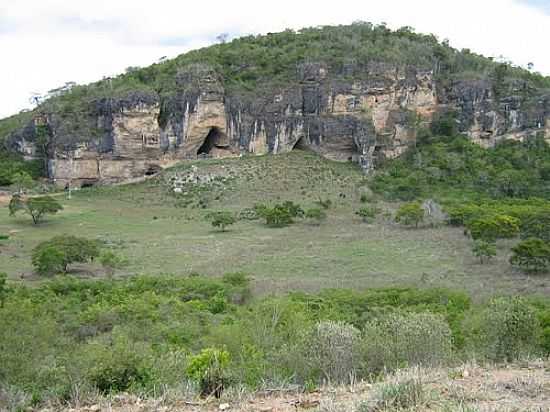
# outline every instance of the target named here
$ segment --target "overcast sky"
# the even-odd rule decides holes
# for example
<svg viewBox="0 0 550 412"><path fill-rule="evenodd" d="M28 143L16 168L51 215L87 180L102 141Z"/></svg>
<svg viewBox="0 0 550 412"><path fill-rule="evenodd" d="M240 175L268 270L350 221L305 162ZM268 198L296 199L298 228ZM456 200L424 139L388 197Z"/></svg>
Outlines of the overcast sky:
<svg viewBox="0 0 550 412"><path fill-rule="evenodd" d="M0 0L0 119L30 106L29 99L33 92L44 93L69 81L86 83L121 72L128 66L143 66L153 63L163 56L173 57L188 50L213 43L218 33L229 33L230 37L327 24L346 24L359 20L376 23L385 22L392 28L411 25L419 32L434 33L441 39L449 39L452 47L468 48L488 56L503 56L522 67L533 61L537 70L550 76L550 54L547 49L550 36L550 0L340 0L336 1L284 0L269 1L225 0L192 1L180 0Z"/></svg>

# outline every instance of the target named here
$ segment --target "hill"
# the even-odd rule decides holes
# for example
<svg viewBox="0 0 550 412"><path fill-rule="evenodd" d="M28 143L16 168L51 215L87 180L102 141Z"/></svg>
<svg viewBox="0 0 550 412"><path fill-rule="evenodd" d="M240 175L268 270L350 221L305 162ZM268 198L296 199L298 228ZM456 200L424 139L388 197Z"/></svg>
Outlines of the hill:
<svg viewBox="0 0 550 412"><path fill-rule="evenodd" d="M244 154L285 153L296 147L309 148L331 159L358 162L367 171L386 158L394 158L415 143L418 134L435 122L454 125L458 131L486 148L505 138L520 140L535 134L549 135L549 79L505 63L499 63L466 50L459 51L429 35L416 34L410 27L394 31L367 23L357 23L349 26L323 27L245 37L188 53L173 59L144 68L130 68L126 74L84 86L69 85L56 90L31 113L25 113L0 121L0 134L9 149L31 158L44 158L44 171L59 186L116 182L154 173L160 168L198 157L230 157Z"/></svg>

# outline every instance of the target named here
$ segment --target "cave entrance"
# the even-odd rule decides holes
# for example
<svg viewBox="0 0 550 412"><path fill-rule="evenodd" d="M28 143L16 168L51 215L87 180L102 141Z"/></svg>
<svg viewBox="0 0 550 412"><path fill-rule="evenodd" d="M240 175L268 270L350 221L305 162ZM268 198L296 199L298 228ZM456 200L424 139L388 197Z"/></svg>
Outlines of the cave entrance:
<svg viewBox="0 0 550 412"><path fill-rule="evenodd" d="M228 139L226 135L217 127L212 127L206 137L203 143L197 151L197 156L206 156L221 157L226 156L231 154L229 147Z"/></svg>
<svg viewBox="0 0 550 412"><path fill-rule="evenodd" d="M305 138L302 135L296 142L292 148L292 150L299 150L306 151L310 151L311 149L306 142Z"/></svg>
<svg viewBox="0 0 550 412"><path fill-rule="evenodd" d="M145 176L153 176L161 172L162 168L158 165L149 165L147 169L145 171Z"/></svg>

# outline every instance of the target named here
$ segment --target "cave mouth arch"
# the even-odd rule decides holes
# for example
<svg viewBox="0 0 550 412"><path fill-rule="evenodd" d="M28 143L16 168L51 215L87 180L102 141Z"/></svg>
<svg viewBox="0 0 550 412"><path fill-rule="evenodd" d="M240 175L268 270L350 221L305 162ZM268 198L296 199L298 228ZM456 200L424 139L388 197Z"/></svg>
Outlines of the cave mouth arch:
<svg viewBox="0 0 550 412"><path fill-rule="evenodd" d="M310 146L308 145L304 136L303 136L299 138L293 146L292 149L292 151L297 150L307 151L311 151L312 150Z"/></svg>
<svg viewBox="0 0 550 412"><path fill-rule="evenodd" d="M212 127L208 133L202 144L197 151L197 155L208 155L212 153L213 149L217 147L224 148L223 142L224 138L223 134L218 127Z"/></svg>

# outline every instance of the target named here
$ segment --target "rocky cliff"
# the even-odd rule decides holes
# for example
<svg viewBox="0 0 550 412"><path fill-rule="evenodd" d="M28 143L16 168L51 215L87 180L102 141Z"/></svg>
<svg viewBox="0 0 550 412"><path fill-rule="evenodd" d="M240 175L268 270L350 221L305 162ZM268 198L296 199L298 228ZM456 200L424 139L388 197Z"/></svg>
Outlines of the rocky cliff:
<svg viewBox="0 0 550 412"><path fill-rule="evenodd" d="M193 63L177 68L170 91L131 91L115 97L108 94L88 100L72 112L51 106L36 111L33 121L10 135L10 146L29 157L36 156L40 149L49 159L49 177L59 186L117 182L155 173L161 169L187 159L282 153L298 148L314 151L330 159L357 162L368 172L380 159L398 156L415 142L418 131L427 127L443 113L452 113L457 129L486 148L503 139L521 139L540 132L550 139L550 94L534 89L529 82L521 79L506 82L506 87L498 87L499 79L485 78L441 80L439 66L430 68L412 65L368 61L364 64L350 63L337 68L321 62L300 62L287 82L275 85L267 80L257 83L253 91L225 86L226 78L209 64Z"/></svg>

